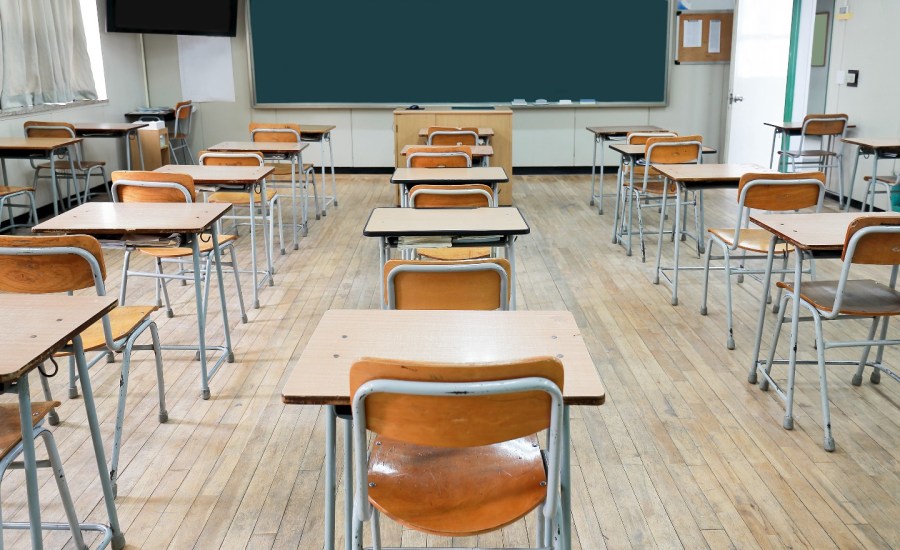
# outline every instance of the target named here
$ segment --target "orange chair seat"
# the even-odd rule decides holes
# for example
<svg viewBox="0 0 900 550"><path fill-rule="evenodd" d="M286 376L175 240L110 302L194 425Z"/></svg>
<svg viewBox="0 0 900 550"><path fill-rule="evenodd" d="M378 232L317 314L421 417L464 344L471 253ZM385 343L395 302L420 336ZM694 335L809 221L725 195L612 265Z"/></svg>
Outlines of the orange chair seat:
<svg viewBox="0 0 900 550"><path fill-rule="evenodd" d="M156 306L119 306L108 313L113 340L119 340L129 335L152 313L158 309ZM86 351L94 351L107 348L107 344L103 330L102 320L94 323L81 333L83 346ZM70 352L60 352L55 356L69 356Z"/></svg>
<svg viewBox="0 0 900 550"><path fill-rule="evenodd" d="M0 186L0 197L5 196L12 195L17 193L26 192L32 192L35 190L31 187L24 187L4 186Z"/></svg>
<svg viewBox="0 0 900 550"><path fill-rule="evenodd" d="M221 191L212 194L207 198L207 202L212 203L226 203L242 205L249 205L249 193L240 191ZM267 201L271 201L277 194L276 190L267 189L266 193ZM260 204L261 200L261 192L254 192L254 204Z"/></svg>
<svg viewBox="0 0 900 550"><path fill-rule="evenodd" d="M872 280L847 280L845 286L840 313L849 315L878 316L900 315L900 292L885 285ZM811 281L801 283L801 297L806 301L822 311L833 311L834 301L837 289L838 281ZM793 284L786 282L778 282L777 286L785 289L789 292L793 292Z"/></svg>
<svg viewBox="0 0 900 550"><path fill-rule="evenodd" d="M877 176L876 179L877 181L889 184L894 184L898 181L895 176ZM864 181L871 181L872 176L864 176Z"/></svg>
<svg viewBox="0 0 900 550"><path fill-rule="evenodd" d="M176 247L172 248L160 247L149 247L137 249L141 252L154 257L163 258L172 258L192 256L192 248L188 247ZM200 242L200 253L203 254L212 251L211 233L203 233ZM221 234L218 236L220 245L237 239L237 235Z"/></svg>
<svg viewBox="0 0 900 550"><path fill-rule="evenodd" d="M486 258L491 256L491 247L448 247L446 248L420 248L416 250L417 255L427 259L446 261L455 261Z"/></svg>
<svg viewBox="0 0 900 550"><path fill-rule="evenodd" d="M368 474L370 502L384 514L405 526L428 533L446 536L466 536L493 531L520 519L542 502L546 496L546 474L537 438L532 436L488 446L455 448L418 446L379 436L372 447Z"/></svg>
<svg viewBox="0 0 900 550"><path fill-rule="evenodd" d="M105 161L88 161L86 160L79 163L74 163L76 170L87 170L91 168L107 165ZM58 172L69 172L69 161L61 160L55 163L55 167ZM48 161L37 165L37 169L42 170L48 170L52 167Z"/></svg>
<svg viewBox="0 0 900 550"><path fill-rule="evenodd" d="M643 187L643 181L634 181L634 187L636 190L645 192L649 194L662 195L663 191L664 183L658 180L651 180L647 182L646 188ZM670 183L668 187L667 194L673 197L677 190L677 186L673 183ZM630 187L628 180L624 180L624 187Z"/></svg>
<svg viewBox="0 0 900 550"><path fill-rule="evenodd" d="M2 403L0 406L0 459L6 456L22 439L18 405L14 403ZM32 402L32 422L35 426L55 407L61 406L59 401L51 402Z"/></svg>
<svg viewBox="0 0 900 550"><path fill-rule="evenodd" d="M757 228L742 228L740 234L740 241L737 245L739 249L760 253L767 253L772 234L766 230ZM711 228L707 231L717 237L729 247L734 247L734 229L726 228ZM783 254L787 252L793 251L793 246L783 243L777 243L775 250L775 254Z"/></svg>
<svg viewBox="0 0 900 550"><path fill-rule="evenodd" d="M638 177L643 178L645 172L647 167L644 165L637 164L633 168L636 179ZM626 179L630 175L632 167L631 165L626 165L623 174ZM649 174L652 176L660 176L659 172L654 168L650 166L650 170Z"/></svg>
<svg viewBox="0 0 900 550"><path fill-rule="evenodd" d="M276 177L281 176L286 176L290 177L291 171L291 163L274 163L272 164L267 164L264 166L274 168L272 175ZM305 172L314 168L314 165L310 163L304 163L302 166L302 171Z"/></svg>

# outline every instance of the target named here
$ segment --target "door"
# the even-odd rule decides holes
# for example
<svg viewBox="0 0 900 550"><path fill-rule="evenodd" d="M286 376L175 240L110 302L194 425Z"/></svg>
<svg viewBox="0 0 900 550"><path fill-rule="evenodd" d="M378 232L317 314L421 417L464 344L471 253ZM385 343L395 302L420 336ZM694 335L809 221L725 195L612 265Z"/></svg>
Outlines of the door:
<svg viewBox="0 0 900 550"><path fill-rule="evenodd" d="M769 166L773 130L765 122L783 122L784 114L793 2L785 0L737 0L735 8L735 22L732 59L726 113L726 145L724 158L731 163L750 163Z"/></svg>

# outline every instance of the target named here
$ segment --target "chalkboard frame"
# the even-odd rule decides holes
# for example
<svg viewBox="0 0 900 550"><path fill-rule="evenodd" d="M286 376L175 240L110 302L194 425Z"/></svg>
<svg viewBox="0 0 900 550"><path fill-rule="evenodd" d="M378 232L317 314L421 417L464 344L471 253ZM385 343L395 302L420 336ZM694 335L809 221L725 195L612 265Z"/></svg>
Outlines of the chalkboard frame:
<svg viewBox="0 0 900 550"><path fill-rule="evenodd" d="M555 109L564 108L569 109L618 107L622 108L641 107L667 107L669 99L669 67L673 61L673 29L677 21L676 7L671 0L665 0L667 4L665 48L665 56L663 66L663 98L659 101L597 101L593 103L580 103L576 97L571 103L561 104L553 100L545 104L537 104L530 102L525 105L508 102L433 102L423 101L416 104L425 107L445 106L479 108L506 107L514 110L525 109ZM247 48L251 98L251 107L259 109L395 109L409 106L408 102L259 102L257 98L256 75L254 67L253 41L250 0L244 0L245 13L244 18Z"/></svg>

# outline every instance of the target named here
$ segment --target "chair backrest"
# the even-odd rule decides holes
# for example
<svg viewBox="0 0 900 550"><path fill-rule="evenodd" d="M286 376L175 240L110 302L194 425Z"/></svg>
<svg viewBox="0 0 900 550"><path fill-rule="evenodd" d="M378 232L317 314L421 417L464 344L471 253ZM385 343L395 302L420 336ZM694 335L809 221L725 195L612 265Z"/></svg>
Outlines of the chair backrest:
<svg viewBox="0 0 900 550"><path fill-rule="evenodd" d="M26 137L44 137L67 138L76 136L74 124L63 122L37 121L27 121L23 124Z"/></svg>
<svg viewBox="0 0 900 550"><path fill-rule="evenodd" d="M821 208L825 191L825 174L821 172L809 172L807 173L748 173L743 175L739 182L737 198L738 203L746 208L769 211L792 211L815 207L818 212Z"/></svg>
<svg viewBox="0 0 900 550"><path fill-rule="evenodd" d="M830 136L843 135L847 125L848 115L844 114L809 114L804 117L803 126L801 130L803 135L818 136Z"/></svg>
<svg viewBox="0 0 900 550"><path fill-rule="evenodd" d="M283 123L249 123L249 129L251 136L251 141L260 142L288 142L293 143L300 142L301 138L301 128L299 124Z"/></svg>
<svg viewBox="0 0 900 550"><path fill-rule="evenodd" d="M647 164L673 164L696 163L701 162L702 146L702 136L698 135L651 137L645 141L645 160Z"/></svg>
<svg viewBox="0 0 900 550"><path fill-rule="evenodd" d="M464 128L432 126L427 129L427 145L446 145L450 146L457 145L466 145L473 146L478 145L479 140L478 133L478 129L473 127L462 127Z"/></svg>
<svg viewBox="0 0 900 550"><path fill-rule="evenodd" d="M178 102L175 106L175 118L174 135L180 135L189 136L191 127L191 123L193 111L192 100L185 100L187 101Z"/></svg>
<svg viewBox="0 0 900 550"><path fill-rule="evenodd" d="M493 207L493 191L489 186L481 184L451 185L430 185L420 184L412 187L409 192L410 205L414 208L464 208Z"/></svg>
<svg viewBox="0 0 900 550"><path fill-rule="evenodd" d="M846 234L842 257L845 262L850 263L873 265L900 265L900 213L896 216L883 217L861 216L850 223Z"/></svg>
<svg viewBox="0 0 900 550"><path fill-rule="evenodd" d="M200 151L198 161L200 165L219 166L251 166L249 167L262 166L264 163L264 158L262 152L255 151L239 152L220 152Z"/></svg>
<svg viewBox="0 0 900 550"><path fill-rule="evenodd" d="M85 235L47 236L24 236L2 235L0 239L0 291L17 293L38 294L76 291L88 288L96 288L101 296L106 292L103 285L106 274L104 258L99 242L93 237Z"/></svg>
<svg viewBox="0 0 900 550"><path fill-rule="evenodd" d="M193 179L189 174L177 174L148 171L114 171L111 176L113 184L111 189L114 202L183 203L196 201L196 192Z"/></svg>
<svg viewBox="0 0 900 550"><path fill-rule="evenodd" d="M472 152L471 147L464 145L458 146L423 146L425 147L412 146L408 148L406 153L407 159L407 167L433 168L472 167Z"/></svg>
<svg viewBox="0 0 900 550"><path fill-rule="evenodd" d="M389 260L384 267L385 291L384 299L388 309L429 310L508 310L510 288L509 283L511 269L508 260L500 258L474 260L445 261Z"/></svg>
<svg viewBox="0 0 900 550"><path fill-rule="evenodd" d="M534 378L547 380L561 392L564 382L563 364L557 359L552 357L536 357L512 362L488 364L444 364L364 358L353 364L350 373L350 389L355 411L364 407L365 427L386 437L419 445L446 447L467 447L493 444L531 435L548 428L551 423L551 397L543 391L533 389L516 393L455 396L415 395L404 393L377 393L361 396L364 387L374 381L419 383L421 387L455 383L474 384ZM356 400L363 396L361 404Z"/></svg>
<svg viewBox="0 0 900 550"><path fill-rule="evenodd" d="M626 136L626 144L637 145L645 144L648 139L656 137L674 137L678 134L674 132L629 132Z"/></svg>

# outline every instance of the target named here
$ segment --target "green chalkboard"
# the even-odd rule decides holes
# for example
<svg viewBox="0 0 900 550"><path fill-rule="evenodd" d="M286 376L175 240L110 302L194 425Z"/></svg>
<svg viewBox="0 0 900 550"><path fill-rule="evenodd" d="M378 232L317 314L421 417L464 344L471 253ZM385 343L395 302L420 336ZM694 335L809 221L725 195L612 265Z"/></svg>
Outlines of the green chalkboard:
<svg viewBox="0 0 900 550"><path fill-rule="evenodd" d="M669 0L483 0L475 2L439 2L424 0L322 0L316 1L250 0L248 9L254 102L256 106L385 104L391 106L428 103L509 103L513 98L559 100L595 99L598 103L665 104L670 6Z"/></svg>

